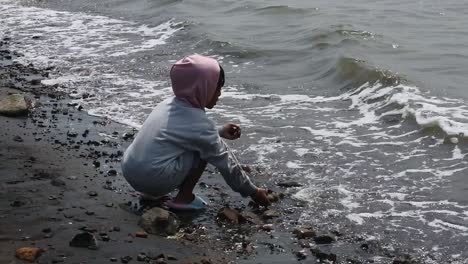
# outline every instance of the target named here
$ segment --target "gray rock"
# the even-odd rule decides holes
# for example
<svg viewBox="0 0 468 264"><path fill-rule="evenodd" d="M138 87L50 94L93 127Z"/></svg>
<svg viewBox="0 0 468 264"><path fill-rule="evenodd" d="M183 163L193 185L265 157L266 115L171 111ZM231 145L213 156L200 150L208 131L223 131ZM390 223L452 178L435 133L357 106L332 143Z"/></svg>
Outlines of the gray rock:
<svg viewBox="0 0 468 264"><path fill-rule="evenodd" d="M318 235L313 238L313 240L318 244L329 244L335 242L336 240L333 236L329 235Z"/></svg>
<svg viewBox="0 0 468 264"><path fill-rule="evenodd" d="M26 115L28 112L28 105L23 95L18 94L14 94L8 96L0 101L0 115L9 116L17 116Z"/></svg>
<svg viewBox="0 0 468 264"><path fill-rule="evenodd" d="M265 210L267 211L263 212L262 217L265 219L272 219L280 216L278 212L274 210L270 209L271 210Z"/></svg>
<svg viewBox="0 0 468 264"><path fill-rule="evenodd" d="M337 260L337 255L333 253L329 252L327 252L319 248L312 248L311 251L312 254L321 261L329 261L335 263Z"/></svg>
<svg viewBox="0 0 468 264"><path fill-rule="evenodd" d="M295 228L292 233L296 235L298 239L302 239L311 238L316 236L316 232L310 227L304 227L300 228Z"/></svg>
<svg viewBox="0 0 468 264"><path fill-rule="evenodd" d="M98 243L96 238L91 234L87 232L83 232L83 233L75 235L71 242L68 244L72 247L82 247L95 250L98 248Z"/></svg>
<svg viewBox="0 0 468 264"><path fill-rule="evenodd" d="M239 217L240 222L247 222L252 224L261 225L263 222L261 218L257 215L252 212L247 211L243 211L245 212L240 213L240 219Z"/></svg>
<svg viewBox="0 0 468 264"><path fill-rule="evenodd" d="M230 208L227 207L220 209L218 213L218 220L219 220L235 224L238 224L244 220L241 216L239 212L237 210Z"/></svg>
<svg viewBox="0 0 468 264"><path fill-rule="evenodd" d="M180 222L176 215L173 213L158 207L154 207L143 214L138 224L148 233L163 236L173 235L179 230Z"/></svg>

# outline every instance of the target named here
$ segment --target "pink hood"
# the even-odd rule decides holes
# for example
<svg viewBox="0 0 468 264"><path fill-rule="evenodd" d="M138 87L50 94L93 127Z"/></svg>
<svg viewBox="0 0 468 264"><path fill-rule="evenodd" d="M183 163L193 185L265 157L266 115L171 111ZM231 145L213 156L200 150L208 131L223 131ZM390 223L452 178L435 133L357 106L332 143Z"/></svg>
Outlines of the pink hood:
<svg viewBox="0 0 468 264"><path fill-rule="evenodd" d="M177 61L173 66L170 73L173 91L176 97L181 100L188 103L192 106L196 108L204 109L214 96L218 83L220 72L220 66L216 60L202 55L194 54Z"/></svg>

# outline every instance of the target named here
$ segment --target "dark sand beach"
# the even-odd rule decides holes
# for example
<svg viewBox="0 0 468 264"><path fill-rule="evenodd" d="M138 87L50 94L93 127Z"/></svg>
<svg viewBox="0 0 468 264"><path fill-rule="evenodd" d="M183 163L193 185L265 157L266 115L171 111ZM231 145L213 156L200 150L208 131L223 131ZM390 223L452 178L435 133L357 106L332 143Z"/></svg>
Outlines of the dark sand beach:
<svg viewBox="0 0 468 264"><path fill-rule="evenodd" d="M195 191L210 201L209 209L201 213L177 213L181 225L175 234L168 237L149 234L146 238L136 234L142 230L138 223L142 213L158 204L143 201L126 183L121 174L120 158L136 132L127 127L103 118L89 116L80 105L70 104L66 95L56 91L55 87L42 85L40 80L49 73L45 70L36 70L33 65L23 66L12 61L16 55L3 48L0 60L0 100L10 94L22 94L32 103L28 115L17 117L0 116L0 263L22 263L15 255L15 250L22 247L37 247L43 251L35 263L138 263L314 263L318 261L337 263L371 263L371 256L379 255L389 263L418 263L402 252L387 249L382 245L366 243L363 239L343 230L317 230L312 226L298 226L299 215L306 204L291 198L291 194L298 184L294 182L275 182L270 176L272 172L264 170L259 163L248 168L254 182L274 190L282 198L267 208L261 208L229 190L219 174L211 168L206 172ZM93 249L69 246L73 236L83 233L89 234L97 240L97 248ZM7 39L1 43L6 44L11 40Z"/></svg>

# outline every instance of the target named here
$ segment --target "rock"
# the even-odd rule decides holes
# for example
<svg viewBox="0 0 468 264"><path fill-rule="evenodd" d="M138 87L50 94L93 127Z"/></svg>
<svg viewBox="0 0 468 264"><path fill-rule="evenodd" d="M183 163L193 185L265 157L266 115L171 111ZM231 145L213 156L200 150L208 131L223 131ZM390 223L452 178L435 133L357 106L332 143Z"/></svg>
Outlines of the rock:
<svg viewBox="0 0 468 264"><path fill-rule="evenodd" d="M292 233L296 235L298 239L303 239L310 238L316 236L316 232L311 228L310 227L307 227L303 228L295 228Z"/></svg>
<svg viewBox="0 0 468 264"><path fill-rule="evenodd" d="M245 212L240 213L240 222L246 222L251 223L257 225L261 225L263 222L261 218L259 216L252 212L247 211L243 211Z"/></svg>
<svg viewBox="0 0 468 264"><path fill-rule="evenodd" d="M299 187L303 186L303 185L297 182L293 181L285 181L283 182L278 182L276 185L280 187L288 188L293 187Z"/></svg>
<svg viewBox="0 0 468 264"><path fill-rule="evenodd" d="M319 235L317 236L316 236L312 239L318 244L329 244L335 242L336 240L333 236L327 235Z"/></svg>
<svg viewBox="0 0 468 264"><path fill-rule="evenodd" d="M402 257L397 257L397 258L393 260L392 264L417 264L418 262L414 260L411 256L407 255L406 255Z"/></svg>
<svg viewBox="0 0 468 264"><path fill-rule="evenodd" d="M135 231L135 236L141 238L146 238L148 237L148 233L147 233L143 231L137 231L136 233Z"/></svg>
<svg viewBox="0 0 468 264"><path fill-rule="evenodd" d="M124 133L122 137L124 140L132 139L134 138L134 134L132 133Z"/></svg>
<svg viewBox="0 0 468 264"><path fill-rule="evenodd" d="M221 209L220 210L218 213L218 218L219 220L223 220L234 224L239 224L240 220L240 214L237 210L230 208L226 207Z"/></svg>
<svg viewBox="0 0 468 264"><path fill-rule="evenodd" d="M18 259L23 260L30 262L34 262L41 254L44 250L41 249L36 247L21 247L23 248L18 248L15 255Z"/></svg>
<svg viewBox="0 0 468 264"><path fill-rule="evenodd" d="M176 215L173 213L158 207L154 207L143 214L139 222L139 224L147 233L164 236L173 235L177 232L180 224L180 222Z"/></svg>
<svg viewBox="0 0 468 264"><path fill-rule="evenodd" d="M121 258L121 262L125 264L125 263L129 263L132 259L132 257L130 256L124 256L122 257Z"/></svg>
<svg viewBox="0 0 468 264"><path fill-rule="evenodd" d="M91 234L87 232L83 232L83 233L75 235L71 242L68 244L72 247L81 247L96 250L98 247L98 243L96 238Z"/></svg>
<svg viewBox="0 0 468 264"><path fill-rule="evenodd" d="M13 137L13 141L18 142L23 142L24 141L23 138L17 135Z"/></svg>
<svg viewBox="0 0 468 264"><path fill-rule="evenodd" d="M279 217L279 213L277 211L273 210L269 209L271 210L265 210L267 211L263 212L262 217L265 219L271 219L277 217Z"/></svg>
<svg viewBox="0 0 468 264"><path fill-rule="evenodd" d="M116 176L117 175L117 171L114 169L112 169L108 171L107 174L109 176Z"/></svg>
<svg viewBox="0 0 468 264"><path fill-rule="evenodd" d="M273 224L264 224L266 225L262 225L261 228L263 230L268 232L273 230L274 228L273 229Z"/></svg>
<svg viewBox="0 0 468 264"><path fill-rule="evenodd" d="M308 240L304 239L300 239L298 242L299 245L303 248L310 248L311 245L310 244Z"/></svg>
<svg viewBox="0 0 468 264"><path fill-rule="evenodd" d="M318 248L312 248L311 251L313 255L321 261L327 260L332 262L336 262L337 261L337 257L336 254L332 253L328 253L323 251Z"/></svg>
<svg viewBox="0 0 468 264"><path fill-rule="evenodd" d="M28 112L28 105L23 95L17 94L12 94L1 100L0 101L0 115L9 116L19 116L26 115Z"/></svg>
<svg viewBox="0 0 468 264"><path fill-rule="evenodd" d="M51 185L58 187L63 186L67 185L66 184L63 180L57 179L52 179L51 181Z"/></svg>
<svg viewBox="0 0 468 264"><path fill-rule="evenodd" d="M308 255L305 249L302 250L294 252L295 256L296 256L297 260L300 260L298 261L306 259Z"/></svg>
<svg viewBox="0 0 468 264"><path fill-rule="evenodd" d="M11 201L10 206L15 207L20 207L26 204L24 201L16 200L12 202Z"/></svg>
<svg viewBox="0 0 468 264"><path fill-rule="evenodd" d="M91 197L95 197L98 196L97 192L93 191L89 191L87 194Z"/></svg>
<svg viewBox="0 0 468 264"><path fill-rule="evenodd" d="M141 253L137 255L137 261L138 261L142 262L147 260L148 257L145 255L147 254Z"/></svg>
<svg viewBox="0 0 468 264"><path fill-rule="evenodd" d="M112 256L109 260L112 262L117 262L117 258L113 257Z"/></svg>

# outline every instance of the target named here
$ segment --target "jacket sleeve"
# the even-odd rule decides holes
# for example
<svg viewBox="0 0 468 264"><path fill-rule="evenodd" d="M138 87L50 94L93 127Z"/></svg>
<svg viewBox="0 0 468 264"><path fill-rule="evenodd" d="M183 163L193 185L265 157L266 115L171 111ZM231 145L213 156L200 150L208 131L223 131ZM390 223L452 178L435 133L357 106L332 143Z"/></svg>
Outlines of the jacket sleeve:
<svg viewBox="0 0 468 264"><path fill-rule="evenodd" d="M251 181L249 177L245 174L237 163L236 163L226 147L226 143L221 139L218 133L218 129L213 125L206 129L202 130L199 134L191 139L186 147L194 151L199 152L201 159L206 161L216 167L220 172L228 185L235 191L245 197L254 194L257 188Z"/></svg>

